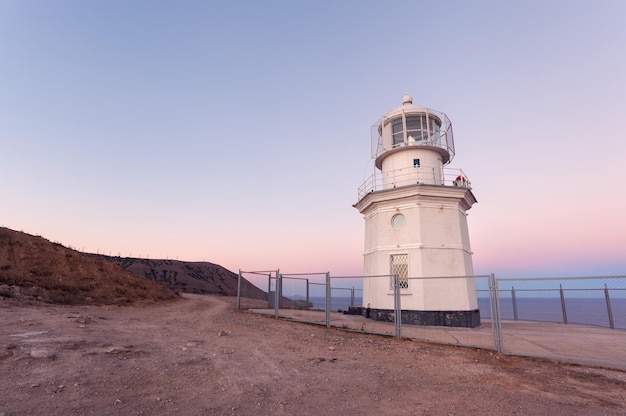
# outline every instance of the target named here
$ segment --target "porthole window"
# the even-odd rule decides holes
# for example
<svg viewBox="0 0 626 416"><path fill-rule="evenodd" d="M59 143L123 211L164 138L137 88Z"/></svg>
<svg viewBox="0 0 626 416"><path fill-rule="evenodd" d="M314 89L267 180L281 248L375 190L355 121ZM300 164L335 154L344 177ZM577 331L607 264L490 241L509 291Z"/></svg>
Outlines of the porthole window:
<svg viewBox="0 0 626 416"><path fill-rule="evenodd" d="M397 214L392 217L391 222L393 228L398 229L399 229L405 226L406 220L405 216L402 214Z"/></svg>

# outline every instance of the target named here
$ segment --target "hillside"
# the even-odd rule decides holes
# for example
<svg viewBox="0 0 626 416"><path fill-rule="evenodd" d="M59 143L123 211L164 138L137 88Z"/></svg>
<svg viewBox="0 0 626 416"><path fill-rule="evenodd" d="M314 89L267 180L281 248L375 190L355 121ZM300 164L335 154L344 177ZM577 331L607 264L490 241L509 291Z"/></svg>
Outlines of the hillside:
<svg viewBox="0 0 626 416"><path fill-rule="evenodd" d="M187 262L175 260L151 259L144 259L124 257L112 257L101 255L93 255L118 263L123 266L125 270L138 276L150 279L171 289L185 293L198 294L212 294L228 296L237 296L238 275L218 265L207 262ZM243 277L241 283L241 297L268 301L268 293L255 286ZM281 308L308 308L313 305L303 300L295 300L282 296L281 301Z"/></svg>
<svg viewBox="0 0 626 416"><path fill-rule="evenodd" d="M42 301L50 303L73 304L102 304L127 303L143 300L167 300L176 299L177 295L171 290L148 279L136 276L128 272L117 263L94 257L49 241L44 238L0 227L0 297Z"/></svg>
<svg viewBox="0 0 626 416"><path fill-rule="evenodd" d="M187 293L204 294L215 294L229 296L237 296L237 289L238 275L218 265L207 262L187 262L175 260L149 259L144 259L124 257L110 257L101 255L100 257L118 263L123 266L125 270L137 276L144 277L175 290ZM267 293L258 288L243 278L241 284L242 297L267 300Z"/></svg>

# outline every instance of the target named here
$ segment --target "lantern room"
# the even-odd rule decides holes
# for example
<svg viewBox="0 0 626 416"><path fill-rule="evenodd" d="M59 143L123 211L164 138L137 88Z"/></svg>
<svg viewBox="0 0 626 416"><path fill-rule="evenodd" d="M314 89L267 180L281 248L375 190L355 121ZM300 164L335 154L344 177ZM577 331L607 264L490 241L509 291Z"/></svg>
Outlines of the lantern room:
<svg viewBox="0 0 626 416"><path fill-rule="evenodd" d="M402 106L394 108L382 117L380 121L373 126L372 143L372 157L376 159L376 167L382 169L383 160L390 154L410 146L418 146L430 148L441 155L443 164L451 163L455 152L451 122L445 114L431 109L414 105L411 95L404 95Z"/></svg>

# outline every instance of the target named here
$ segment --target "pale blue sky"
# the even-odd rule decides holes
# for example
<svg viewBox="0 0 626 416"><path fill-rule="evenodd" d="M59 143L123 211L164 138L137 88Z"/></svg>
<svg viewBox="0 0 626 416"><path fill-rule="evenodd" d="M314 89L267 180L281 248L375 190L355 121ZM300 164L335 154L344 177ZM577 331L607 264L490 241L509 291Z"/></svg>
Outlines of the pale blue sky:
<svg viewBox="0 0 626 416"><path fill-rule="evenodd" d="M451 166L466 170L478 201L468 216L476 272L510 276L626 274L626 193L624 189L626 146L626 1L427 2L321 1L0 1L0 224L87 251L136 256L212 261L233 270L279 268L286 272L329 271L334 274L355 275L362 271L363 219L353 205L370 156L370 126L409 92L417 103L446 113L454 125L457 154Z"/></svg>

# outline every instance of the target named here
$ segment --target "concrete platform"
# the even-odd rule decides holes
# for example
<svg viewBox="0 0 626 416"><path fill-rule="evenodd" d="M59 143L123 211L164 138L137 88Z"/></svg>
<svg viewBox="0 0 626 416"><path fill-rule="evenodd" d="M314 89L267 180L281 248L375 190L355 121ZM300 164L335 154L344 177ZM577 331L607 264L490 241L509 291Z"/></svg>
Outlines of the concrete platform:
<svg viewBox="0 0 626 416"><path fill-rule="evenodd" d="M501 326L503 353L508 354L547 358L576 363L623 369L626 370L626 330L605 328L585 325L521 321L502 321ZM423 327L404 324L401 328L401 337L420 341L492 349L496 349L491 321L484 319L478 328ZM332 312L330 316L330 327L391 336L395 336L395 324L375 321L356 315L348 315ZM310 310L280 309L278 317L292 321L326 325L326 316L324 311ZM275 309L248 309L252 313L275 316Z"/></svg>

